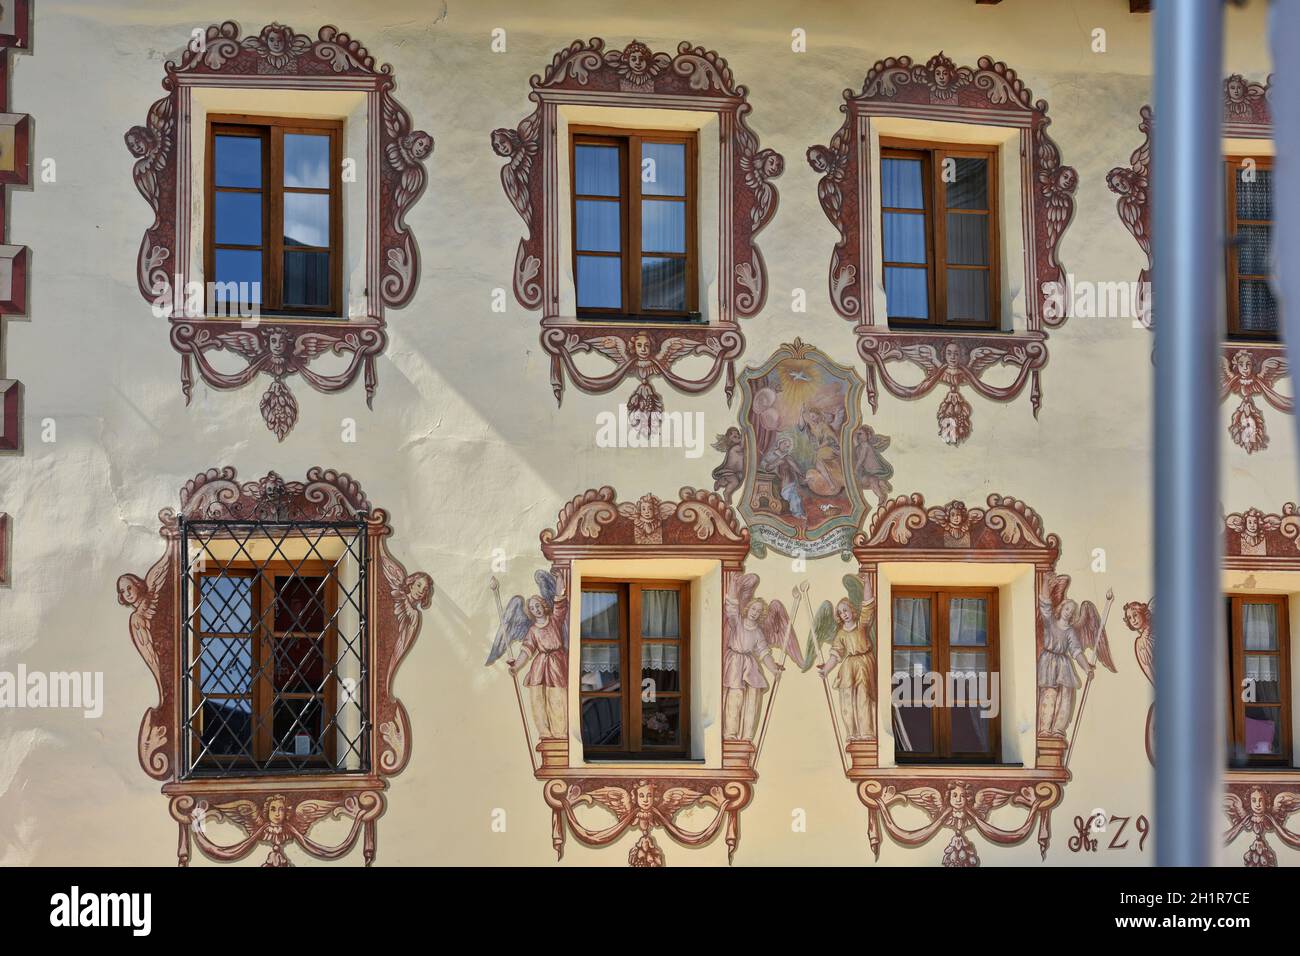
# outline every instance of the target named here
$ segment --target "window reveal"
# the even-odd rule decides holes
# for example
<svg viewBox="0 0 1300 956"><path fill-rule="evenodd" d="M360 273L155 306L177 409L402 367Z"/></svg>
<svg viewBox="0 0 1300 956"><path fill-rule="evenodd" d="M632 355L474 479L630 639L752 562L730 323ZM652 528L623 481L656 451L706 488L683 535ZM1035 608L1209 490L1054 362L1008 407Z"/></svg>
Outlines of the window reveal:
<svg viewBox="0 0 1300 956"><path fill-rule="evenodd" d="M892 688L896 755L899 762L944 761L975 763L998 761L1000 753L997 604L997 591L968 589L924 590L894 588L892 595L893 648ZM987 712L980 700L993 700Z"/></svg>
<svg viewBox="0 0 1300 956"><path fill-rule="evenodd" d="M581 598L581 665L580 704L584 752L591 756L687 756L690 752L689 695L689 583L670 581L615 581L584 579Z"/></svg>
<svg viewBox="0 0 1300 956"><path fill-rule="evenodd" d="M573 263L577 306L580 316L685 318L698 316L696 217L696 135L580 128L572 135Z"/></svg>
<svg viewBox="0 0 1300 956"><path fill-rule="evenodd" d="M951 328L996 328L1000 317L996 198L997 190L996 151L979 147L926 145L904 140L881 140L882 259L888 316L892 326L936 325Z"/></svg>
<svg viewBox="0 0 1300 956"><path fill-rule="evenodd" d="M269 313L338 315L342 314L341 121L215 116L209 121L206 273L214 284L214 305L219 314L232 314L238 306L254 305Z"/></svg>
<svg viewBox="0 0 1300 956"><path fill-rule="evenodd" d="M367 668L365 632L367 617L364 577L356 570L365 565L365 530L362 522L313 525L188 521L182 523L189 609L184 616L182 673L187 774L194 776L230 773L343 772L367 770L370 757L366 742L370 721L364 685Z"/></svg>
<svg viewBox="0 0 1300 956"><path fill-rule="evenodd" d="M1227 157L1225 161L1227 176L1227 233L1230 238L1227 248L1227 329L1231 337L1276 340L1279 332L1277 304L1270 287L1272 224L1272 158Z"/></svg>

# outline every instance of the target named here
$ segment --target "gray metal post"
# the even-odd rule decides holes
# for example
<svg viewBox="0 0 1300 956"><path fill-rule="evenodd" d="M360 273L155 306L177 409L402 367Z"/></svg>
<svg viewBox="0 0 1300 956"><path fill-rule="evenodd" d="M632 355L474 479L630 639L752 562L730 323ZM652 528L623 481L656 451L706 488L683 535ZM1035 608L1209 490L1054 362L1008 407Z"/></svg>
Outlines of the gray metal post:
<svg viewBox="0 0 1300 956"><path fill-rule="evenodd" d="M1300 178L1300 95L1300 56L1300 4L1292 2L1271 4L1269 28L1273 62L1275 66L1270 108L1274 130L1274 142L1277 153L1274 164L1274 228L1273 245L1275 285L1282 312L1284 338L1286 342L1293 393L1300 394L1295 385L1300 379L1300 308L1286 308L1285 303L1300 303L1300 272L1293 265L1300 257ZM1300 416L1292 416L1296 437L1300 448ZM1288 268L1277 268L1275 263L1287 263Z"/></svg>
<svg viewBox="0 0 1300 956"><path fill-rule="evenodd" d="M1155 5L1154 217L1155 429L1156 634L1156 862L1163 866L1205 866L1215 862L1225 749L1223 722L1223 607L1220 578L1218 349L1223 323L1222 40L1223 0L1165 0Z"/></svg>

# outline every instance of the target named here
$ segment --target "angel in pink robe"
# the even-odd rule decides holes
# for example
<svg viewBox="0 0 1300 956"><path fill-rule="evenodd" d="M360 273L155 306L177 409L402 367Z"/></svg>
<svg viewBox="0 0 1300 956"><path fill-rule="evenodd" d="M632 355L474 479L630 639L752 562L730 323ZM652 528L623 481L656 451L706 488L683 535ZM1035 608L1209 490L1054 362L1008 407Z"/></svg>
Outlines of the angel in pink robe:
<svg viewBox="0 0 1300 956"><path fill-rule="evenodd" d="M764 664L774 675L784 671L784 659L792 656L802 669L804 660L791 624L791 616L779 600L768 602L754 595L758 582L758 575L746 574L738 577L724 600L725 616L725 646L723 676L724 695L723 738L753 740L757 729L762 698L769 685L763 670ZM779 647L785 651L782 662L775 660L772 651ZM795 614L800 596L796 592Z"/></svg>

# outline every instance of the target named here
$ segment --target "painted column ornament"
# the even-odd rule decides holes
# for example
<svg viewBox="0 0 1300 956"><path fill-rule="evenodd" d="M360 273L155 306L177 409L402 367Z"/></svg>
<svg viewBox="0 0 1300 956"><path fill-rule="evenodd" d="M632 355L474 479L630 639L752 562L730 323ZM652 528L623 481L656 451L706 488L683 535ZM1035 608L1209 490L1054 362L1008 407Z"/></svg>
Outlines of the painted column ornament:
<svg viewBox="0 0 1300 956"><path fill-rule="evenodd" d="M1280 391L1277 386L1287 381L1289 365L1282 342L1241 340L1223 342L1219 391L1221 403L1237 399L1228 427L1230 439L1249 455L1268 447L1269 435L1261 403L1285 414L1295 414L1294 396ZM1122 221L1138 243L1147 261L1138 278L1145 309L1141 317L1146 327L1151 328L1150 291L1152 262L1151 233L1151 153L1153 114L1150 104L1140 109L1139 131L1145 135L1143 143L1132 153L1129 166L1112 168L1107 177L1107 185L1118 197L1116 207ZM1261 84L1234 73L1223 81L1224 136L1265 141L1272 139L1271 100L1272 76Z"/></svg>
<svg viewBox="0 0 1300 956"><path fill-rule="evenodd" d="M898 398L916 401L938 388L945 389L937 414L940 438L949 445L961 445L971 434L973 413L963 388L997 403L1013 401L1028 387L1035 418L1042 403L1041 372L1048 362L1047 329L1061 327L1070 315L1069 278L1057 255L1061 239L1074 215L1077 170L1063 164L1059 148L1050 135L1047 101L1036 99L1010 66L983 55L974 66L960 66L941 52L921 64L904 55L878 61L867 74L860 93L844 90L843 123L827 144L808 148L808 164L821 176L817 192L824 212L839 234L830 261L828 285L832 305L840 316L855 323L859 354L867 365L866 389L873 413L878 410L878 386ZM872 167L870 149L875 121L881 117L905 117L941 122L1002 126L1019 130L1018 162L1023 206L1021 228L1025 251L1025 325L1009 331L892 330L877 306L883 295L883 280L877 278L878 232L869 212L877 170ZM1012 369L1011 381L998 385L986 380L986 373L996 365ZM912 365L922 376L914 383L895 377L892 365Z"/></svg>
<svg viewBox="0 0 1300 956"><path fill-rule="evenodd" d="M638 835L628 854L629 866L663 866L666 856L654 836L659 831L683 847L702 847L723 835L730 863L740 842L739 814L751 801L758 776L756 766L784 671L791 664L805 670L808 664L792 624L799 611L799 598L790 613L780 601L758 597L759 576L743 572L751 537L725 499L712 492L682 487L675 501L647 493L633 501L620 502L613 487L601 487L576 496L561 509L554 527L541 532L541 552L551 563L550 571L535 571L536 593L526 599L521 593L503 604L497 579L490 580L500 622L485 665L508 659L532 772L544 783L543 797L552 814L552 845L561 859L569 834L586 847L607 847L631 831ZM575 560L713 559L721 562L721 635L723 730L721 766L653 766L594 768L570 756L570 748L582 744L568 709L569 602ZM578 807L601 807L613 819L597 828L577 816ZM689 809L704 809L706 822L696 828L678 820ZM754 672L766 663L776 674L771 680ZM518 675L523 671L530 700L526 706Z"/></svg>
<svg viewBox="0 0 1300 956"><path fill-rule="evenodd" d="M346 855L360 840L367 866L376 854L376 824L384 809L388 779L402 771L410 760L410 718L392 686L397 669L419 635L423 611L432 604L433 580L424 572L410 572L389 552L388 539L392 533L387 512L372 505L356 481L346 474L313 466L302 481L287 481L273 471L258 481L240 482L233 467L200 472L181 489L179 511L165 507L159 515L165 552L143 576L126 572L117 581L118 603L130 609L129 638L155 680L157 702L146 707L138 733L138 757L145 774L161 783L179 830L178 863L187 866L194 844L208 858L221 862L240 860L263 846L269 850L263 866L290 866L285 851L293 847L317 859L334 860ZM296 774L289 770L260 775L233 769L194 775L186 765L185 735L193 732L185 717L192 710L181 647L187 633L182 592L197 587L182 551L181 518L192 521L229 521L246 527L252 523L360 521L364 526L364 561L358 571L359 586L368 595L361 636L368 664L363 709L360 769ZM326 846L311 837L313 827L324 819L347 819L351 828L338 843ZM219 843L207 830L208 822L229 821L245 832L244 838L232 844Z"/></svg>
<svg viewBox="0 0 1300 956"><path fill-rule="evenodd" d="M392 95L395 82L390 65L380 65L362 44L332 25L321 26L315 39L274 22L255 35L243 36L237 22L209 25L202 40L189 43L177 61L167 61L162 85L167 94L150 107L145 124L132 127L125 135L126 146L135 159L132 177L154 215L136 257L138 290L157 315L171 321L170 343L181 355L181 384L188 405L192 397L195 368L203 382L219 390L239 389L262 375L271 380L259 406L267 427L282 441L297 422L299 407L288 383L296 375L322 394L343 391L363 375L367 406L372 407L377 384L376 358L386 348L385 308L407 306L418 284L420 255L406 217L425 189L432 136L413 127L409 114ZM192 90L207 87L289 90L362 91L367 97L366 166L369 181L354 186L367 194L363 252L366 269L364 315L249 323L233 317L207 315L207 297L196 284L202 266L191 262L192 225L194 150L200 148L191 142ZM327 353L344 359L343 369L327 373L314 367L315 360ZM225 352L237 357L238 371L221 371L211 360L211 352Z"/></svg>
<svg viewBox="0 0 1300 956"><path fill-rule="evenodd" d="M998 494L989 495L983 506L971 507L958 500L930 507L919 493L882 502L853 544L859 574L844 577L846 598L822 604L814 626L819 644L833 647L820 669L827 678L839 668L840 709L836 711L827 688L827 703L846 775L868 812L868 840L876 859L885 835L902 847L920 847L945 830L951 834L943 855L944 867L972 867L980 864L974 836L998 846L1018 845L1034 834L1044 860L1051 842L1051 813L1060 803L1070 778L1069 760L1083 717L1097 663L1114 671L1105 630L1106 611L1099 613L1091 602L1069 599L1070 578L1055 572L1060 554L1060 538L1046 532L1040 515L1022 501ZM875 717L861 712L875 707L874 689L892 686L878 677L880 650L876 643L876 597L881 564L940 561L967 564L1014 562L1034 567L1037 732L1033 760L1024 767L919 765L882 766ZM1008 806L1024 813L1018 824L1009 828L991 822L990 812ZM904 808L920 809L930 822L914 829L895 815ZM845 662L856 653L854 668L866 668L867 695L856 694L857 673L844 673Z"/></svg>
<svg viewBox="0 0 1300 956"><path fill-rule="evenodd" d="M738 320L759 314L768 294L767 272L755 238L775 214L779 198L773 181L783 173L784 159L778 152L762 148L746 120L751 110L746 87L736 83L729 64L718 53L683 41L674 54L655 52L635 39L622 49L607 48L603 39L578 40L556 53L542 74L531 76L529 99L537 106L514 128L498 128L490 135L493 151L508 162L501 170L502 188L528 229L517 248L513 271L514 296L525 309L541 311L541 343L551 358L551 387L559 404L568 378L585 393L605 394L631 378L637 383L628 403L629 410L652 415L664 410L656 379L687 395L709 391L724 373L728 403L734 390L734 363L745 347ZM705 323L663 323L643 325L582 320L560 314L561 286L571 282L568 265L561 262L561 222L570 216L559 185L559 155L568 145L557 141L562 108L589 106L713 112L718 115L720 163L718 293L717 314ZM592 352L601 354L613 366L601 375L583 372L574 356ZM695 379L676 372L673 366L690 355L708 359L707 369ZM715 246L713 237L701 237L703 249ZM654 427L642 418L644 432Z"/></svg>

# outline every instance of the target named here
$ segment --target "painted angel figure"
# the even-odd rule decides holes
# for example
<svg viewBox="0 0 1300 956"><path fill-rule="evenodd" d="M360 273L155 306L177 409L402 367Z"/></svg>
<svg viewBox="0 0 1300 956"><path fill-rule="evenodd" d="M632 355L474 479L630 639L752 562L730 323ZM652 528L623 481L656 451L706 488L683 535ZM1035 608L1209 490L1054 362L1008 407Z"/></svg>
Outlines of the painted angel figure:
<svg viewBox="0 0 1300 956"><path fill-rule="evenodd" d="M883 452L890 446L891 438L877 433L868 425L860 425L852 433L852 464L854 477L862 491L869 491L877 498L877 504L884 502L892 490L891 478L895 472L892 464L884 458Z"/></svg>
<svg viewBox="0 0 1300 956"><path fill-rule="evenodd" d="M711 476L714 480L714 490L721 492L727 503L731 504L734 493L742 487L744 481L745 459L745 437L737 426L729 426L725 433L718 435L711 447L724 454L723 462L713 469Z"/></svg>
<svg viewBox="0 0 1300 956"><path fill-rule="evenodd" d="M656 430L664 407L662 398L650 382L653 377L669 374L673 365L681 358L707 349L706 345L683 336L669 336L662 341L657 352L653 352L654 342L649 334L643 331L637 333L627 340L617 335L600 336L590 340L588 345L616 363L619 371L632 370L640 382L628 402L629 420L643 436L648 436Z"/></svg>
<svg viewBox="0 0 1300 956"><path fill-rule="evenodd" d="M489 585L497 596L500 621L492 647L484 666L490 666L517 644L521 645L520 654L506 661L513 674L517 674L527 668L523 683L529 690L535 726L541 738L563 738L567 732L568 625L568 602L562 581L549 572L539 570L534 574L539 592L525 600L521 594L513 596L502 611L499 596L499 585L494 577Z"/></svg>
<svg viewBox="0 0 1300 956"><path fill-rule="evenodd" d="M847 594L832 607L830 600L822 602L814 619L814 631L818 646L831 645L828 656L818 669L824 680L839 668L833 684L838 692L847 740L875 739L877 735L876 722L876 629L875 596L872 586L854 575L845 575L842 582Z"/></svg>
<svg viewBox="0 0 1300 956"><path fill-rule="evenodd" d="M1134 650L1139 666L1149 683L1154 687L1154 661L1155 643L1152 626L1154 603L1154 597L1148 602L1144 603L1135 601L1126 603L1123 608L1124 620L1127 627L1137 635L1134 642ZM1154 765L1154 702L1149 707L1146 723L1145 736L1146 751L1150 762Z"/></svg>
<svg viewBox="0 0 1300 956"><path fill-rule="evenodd" d="M1115 673L1104 625L1114 596L1108 589L1105 612L1100 615L1092 601L1077 602L1067 596L1070 580L1069 575L1050 575L1039 601L1042 641L1037 668L1038 704L1038 731L1039 735L1064 737L1073 717L1076 692L1082 685L1073 665L1076 661L1090 679L1095 669L1095 661ZM1089 660L1086 651L1093 651L1093 660Z"/></svg>
<svg viewBox="0 0 1300 956"><path fill-rule="evenodd" d="M723 736L727 739L753 740L756 733L763 694L770 687L762 669L766 666L775 676L784 671L784 660L792 657L802 669L804 658L791 623L791 615L779 600L767 601L754 595L760 579L753 573L736 576L724 600L725 624L725 646L723 676L724 694ZM784 650L783 660L778 662L772 654L775 647ZM796 591L794 610L797 614L800 597Z"/></svg>
<svg viewBox="0 0 1300 956"><path fill-rule="evenodd" d="M1286 820L1300 808L1300 795L1292 792L1281 792L1276 795L1270 808L1267 794L1261 787L1252 787L1248 795L1248 804L1244 804L1240 797L1230 791L1225 795L1223 808L1231 824L1224 838L1226 845L1244 830L1254 834L1254 840L1242 858L1246 866L1254 868L1278 866L1277 855L1265 838L1267 833L1272 832L1291 848L1300 848L1300 835L1286 827Z"/></svg>

